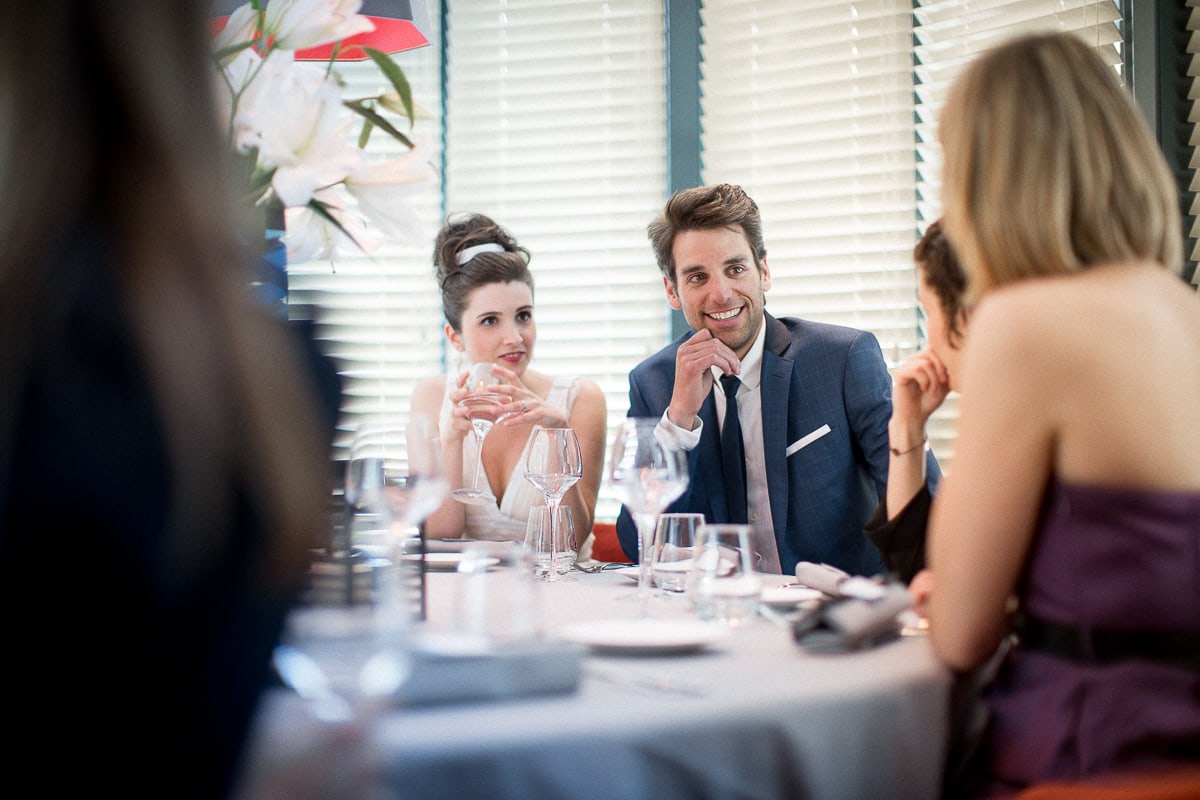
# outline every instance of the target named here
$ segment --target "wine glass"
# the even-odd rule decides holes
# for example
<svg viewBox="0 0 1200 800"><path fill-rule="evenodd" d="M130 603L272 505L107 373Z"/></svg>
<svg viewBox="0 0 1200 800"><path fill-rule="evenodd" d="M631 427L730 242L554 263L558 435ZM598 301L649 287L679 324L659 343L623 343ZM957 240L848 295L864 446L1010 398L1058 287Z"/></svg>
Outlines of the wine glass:
<svg viewBox="0 0 1200 800"><path fill-rule="evenodd" d="M482 454L484 441L494 424L507 416L499 410L509 399L507 395L486 391L497 383L492 371L494 364L485 362L473 364L470 369L464 387L468 393L457 405L466 409L471 421L477 448L477 454L471 486L456 489L451 493L454 498L466 504L484 505L497 502L489 489L480 485L481 475L485 474L482 468Z"/></svg>
<svg viewBox="0 0 1200 800"><path fill-rule="evenodd" d="M386 529L377 511L381 504L386 477L385 462L390 459L399 459L402 433L395 425L376 422L365 422L357 428L350 447L344 478L344 498L346 506L347 534L348 549L369 550L373 548L386 548L388 540Z"/></svg>
<svg viewBox="0 0 1200 800"><path fill-rule="evenodd" d="M570 428L544 428L538 427L533 430L526 448L524 462L524 477L545 496L548 512L550 563L555 563L555 548L559 541L555 534L555 527L562 498L572 485L581 479L583 470L581 450L576 432ZM544 580L557 581L563 577L556 569L549 569Z"/></svg>
<svg viewBox="0 0 1200 800"><path fill-rule="evenodd" d="M643 615L647 615L650 594L653 552L652 546L657 515L663 511L686 490L688 482L686 453L674 445L667 433L659 429L659 420L655 418L626 418L619 427L611 448L608 475L609 484L637 523L639 574L637 597L641 601Z"/></svg>
<svg viewBox="0 0 1200 800"><path fill-rule="evenodd" d="M418 414L406 425L367 423L358 428L347 465L345 486L347 503L379 520L384 543L359 547L346 554L314 554L309 571L309 586L289 616L283 639L273 655L276 669L285 681L313 703L315 714L330 719L349 719L369 702L384 701L396 692L407 677L411 663L407 647L412 621L420 617L422 606L421 564L404 559L403 550L411 530L440 505L449 487L440 467L440 449L433 420Z"/></svg>

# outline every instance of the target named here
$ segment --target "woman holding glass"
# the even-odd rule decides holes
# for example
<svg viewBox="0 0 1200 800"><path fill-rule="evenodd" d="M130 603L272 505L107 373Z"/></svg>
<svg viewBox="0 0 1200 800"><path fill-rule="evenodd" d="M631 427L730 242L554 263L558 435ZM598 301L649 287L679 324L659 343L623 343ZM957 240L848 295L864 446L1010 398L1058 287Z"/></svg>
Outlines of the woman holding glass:
<svg viewBox="0 0 1200 800"><path fill-rule="evenodd" d="M552 377L530 368L537 336L533 305L533 279L529 269L529 252L487 215L469 214L449 218L435 239L434 263L441 292L447 339L466 361L458 376L436 375L423 380L413 392L412 412L438 418L443 462L453 490L474 489L474 501L461 502L451 495L425 522L428 537L524 541L530 508L545 506L545 495L525 479L524 451L534 428L574 428L579 441L583 467L582 478L566 492L561 505L570 508L579 544L590 530L602 475L606 429L606 401L597 383L583 377ZM474 387L497 397L493 425L483 436L476 436L470 416L466 366L491 363L491 382Z"/></svg>

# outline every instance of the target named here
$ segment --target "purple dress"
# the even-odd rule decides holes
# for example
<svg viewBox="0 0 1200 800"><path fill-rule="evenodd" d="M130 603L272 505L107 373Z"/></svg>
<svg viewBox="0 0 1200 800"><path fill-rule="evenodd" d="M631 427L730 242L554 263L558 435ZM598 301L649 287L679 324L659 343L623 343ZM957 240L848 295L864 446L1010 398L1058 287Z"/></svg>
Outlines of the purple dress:
<svg viewBox="0 0 1200 800"><path fill-rule="evenodd" d="M1200 758L1200 670L1148 660L1133 659L1090 665L1030 649L1015 649L987 696L992 718L989 771L992 778L1014 787L1049 779L1075 779L1117 769L1150 767L1174 760ZM1020 591L1023 611L1043 620L1086 628L1185 632L1200 637L1200 492L1132 490L1051 482Z"/></svg>

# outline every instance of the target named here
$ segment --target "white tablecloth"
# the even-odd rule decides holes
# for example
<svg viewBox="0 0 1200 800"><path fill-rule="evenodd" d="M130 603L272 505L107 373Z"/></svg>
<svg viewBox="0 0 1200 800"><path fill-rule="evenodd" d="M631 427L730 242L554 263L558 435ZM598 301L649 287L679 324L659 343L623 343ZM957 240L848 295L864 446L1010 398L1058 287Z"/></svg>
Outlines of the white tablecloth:
<svg viewBox="0 0 1200 800"><path fill-rule="evenodd" d="M259 745L251 765L263 785L278 784L286 759L315 746L324 758L303 759L308 772L325 760L326 773L341 776L302 784L369 796L421 800L479 798L712 798L925 799L938 797L944 751L950 676L935 660L924 637L904 638L866 652L837 656L809 654L796 645L789 630L758 616L706 651L676 656L586 656L579 690L572 694L390 711L366 722L360 730L320 731L297 698L281 692L269 698L260 721ZM569 583L537 585L538 624L547 636L572 620L637 617L640 604L629 599L635 585L622 575L574 573ZM466 575L428 574L430 626L450 625ZM683 596L654 602L652 616L665 621L691 615ZM659 691L642 684L678 685L686 691Z"/></svg>

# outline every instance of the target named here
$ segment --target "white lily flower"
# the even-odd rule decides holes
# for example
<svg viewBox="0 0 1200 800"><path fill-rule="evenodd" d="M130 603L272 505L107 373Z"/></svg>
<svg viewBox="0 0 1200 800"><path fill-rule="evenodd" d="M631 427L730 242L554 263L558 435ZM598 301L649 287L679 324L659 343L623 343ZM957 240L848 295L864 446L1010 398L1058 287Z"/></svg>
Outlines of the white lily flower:
<svg viewBox="0 0 1200 800"><path fill-rule="evenodd" d="M342 88L330 65L297 61L294 51L336 42L375 29L370 20L359 14L362 0L267 0L261 20L249 2L237 8L212 43L214 51L238 50L221 59L216 93L232 150L246 156L248 184L258 203L284 208L289 261L295 262L332 257L342 247L371 252L381 244L380 235L398 238L425 238L407 201L417 188L433 182L432 168L413 153L382 163L371 164L352 133L360 119L343 104ZM381 95L356 100L367 108L408 115L392 98ZM332 220L314 210L318 204Z"/></svg>
<svg viewBox="0 0 1200 800"><path fill-rule="evenodd" d="M388 237L418 241L425 238L425 233L414 210L408 202L418 191L431 183L434 177L432 168L420 151L413 149L403 156L384 162L366 165L348 176L344 184L358 202L359 209L367 219Z"/></svg>
<svg viewBox="0 0 1200 800"><path fill-rule="evenodd" d="M266 7L264 29L268 41L273 41L273 46L282 49L303 49L334 42L362 33L373 31L375 27L369 18L358 14L362 0L271 0Z"/></svg>
<svg viewBox="0 0 1200 800"><path fill-rule="evenodd" d="M254 50L249 48L241 51L224 65L221 71L221 79L217 81L218 111L222 128L228 128L230 124L230 115L235 112L234 100L252 80L261 63L261 58ZM241 143L241 132L235 127L231 143L238 152L245 152L248 148Z"/></svg>
<svg viewBox="0 0 1200 800"><path fill-rule="evenodd" d="M213 38L212 45L214 51L219 51L232 46L251 42L254 38L257 26L258 15L248 2L247 3L237 8L229 17L226 26ZM226 66L232 57L226 57L221 66Z"/></svg>
<svg viewBox="0 0 1200 800"><path fill-rule="evenodd" d="M289 263L301 263L306 261L331 258L340 250L345 248L372 252L382 243L379 239L370 235L361 218L345 210L342 204L342 195L329 189L324 189L315 193L313 198L326 204L329 212L345 230L345 232L308 207L290 207L285 210L285 236Z"/></svg>
<svg viewBox="0 0 1200 800"><path fill-rule="evenodd" d="M304 206L317 188L341 182L364 163L365 156L352 142L353 117L342 105L340 87L318 66L295 61L288 51L276 51L267 58L261 70L242 96L234 123L235 146L242 152L257 149L260 166L276 169L272 185L284 206Z"/></svg>

